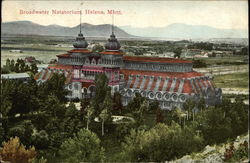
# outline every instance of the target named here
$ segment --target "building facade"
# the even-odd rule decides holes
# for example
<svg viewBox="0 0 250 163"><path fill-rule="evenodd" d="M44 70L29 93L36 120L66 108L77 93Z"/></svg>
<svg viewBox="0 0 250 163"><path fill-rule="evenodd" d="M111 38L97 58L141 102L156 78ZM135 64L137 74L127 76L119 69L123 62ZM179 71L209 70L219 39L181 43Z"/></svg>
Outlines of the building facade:
<svg viewBox="0 0 250 163"><path fill-rule="evenodd" d="M213 82L213 78L194 71L192 62L187 60L170 58L148 57L126 56L120 49L120 44L113 32L112 33L105 46L105 51L97 53L92 52L87 49L88 44L81 32L80 32L73 45L75 48L64 54L57 55L58 59L58 64L52 64L35 75L35 79L39 82L43 82L50 79L54 73L61 73L65 75L66 79L65 88L71 92L68 96L69 99L79 98L79 99L91 97L95 95L95 87L94 82L96 74L105 74L108 78L112 93L117 92L121 92L123 105L127 105L137 92L151 101L158 100L162 109L171 109L175 107L182 107L182 105L186 100L190 98L198 102L200 98L204 98L207 105L214 105L220 103L222 96L222 92L220 88L216 88Z"/></svg>

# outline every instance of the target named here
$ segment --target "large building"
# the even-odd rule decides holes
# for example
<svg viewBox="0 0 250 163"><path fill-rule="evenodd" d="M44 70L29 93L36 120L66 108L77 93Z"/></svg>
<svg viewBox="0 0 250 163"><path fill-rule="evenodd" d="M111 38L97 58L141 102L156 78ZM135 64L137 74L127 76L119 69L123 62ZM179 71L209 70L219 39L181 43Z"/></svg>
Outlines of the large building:
<svg viewBox="0 0 250 163"><path fill-rule="evenodd" d="M75 48L64 54L57 55L59 63L50 65L35 75L35 79L39 82L45 81L51 78L54 73L61 73L65 75L66 79L66 84L65 88L70 91L68 98L72 99L77 98L81 99L90 97L95 94L95 89L94 80L96 75L102 73L107 75L112 93L117 92L121 92L123 104L127 105L137 92L146 97L151 101L158 100L162 109L171 109L175 107L182 107L182 105L186 100L190 98L197 101L202 98L204 98L207 105L213 105L221 102L222 92L220 88L215 88L212 77L206 76L200 73L193 71L193 65L191 61L171 58L148 57L126 56L120 49L120 44L113 32L112 33L105 46L105 51L97 53L92 52L87 49L88 44L80 30L80 32L73 45Z"/></svg>

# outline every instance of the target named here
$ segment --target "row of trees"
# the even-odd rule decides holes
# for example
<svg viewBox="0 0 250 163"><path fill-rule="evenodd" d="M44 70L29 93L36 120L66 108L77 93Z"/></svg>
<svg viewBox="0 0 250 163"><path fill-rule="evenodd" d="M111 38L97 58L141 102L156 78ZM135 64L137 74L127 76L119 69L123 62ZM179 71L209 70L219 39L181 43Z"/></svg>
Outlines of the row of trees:
<svg viewBox="0 0 250 163"><path fill-rule="evenodd" d="M187 49L188 48L189 49L196 49L209 50L213 50L213 43L201 42L197 43L195 43L188 45Z"/></svg>
<svg viewBox="0 0 250 163"><path fill-rule="evenodd" d="M24 60L18 58L16 61L12 59L11 61L9 58L6 60L6 64L2 67L2 74L7 74L13 72L20 73L25 72L29 72L29 71L33 73L33 74L37 73L38 69L36 63L31 63L30 65L26 64Z"/></svg>

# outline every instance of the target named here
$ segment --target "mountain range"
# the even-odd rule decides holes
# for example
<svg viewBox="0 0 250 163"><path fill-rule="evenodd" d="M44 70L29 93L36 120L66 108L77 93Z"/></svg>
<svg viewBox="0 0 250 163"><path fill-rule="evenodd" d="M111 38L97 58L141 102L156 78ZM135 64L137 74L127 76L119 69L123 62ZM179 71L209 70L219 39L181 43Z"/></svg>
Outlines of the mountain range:
<svg viewBox="0 0 250 163"><path fill-rule="evenodd" d="M248 30L236 29L221 29L212 27L205 25L191 25L180 23L176 23L163 27L153 27L139 28L131 26L114 26L114 31L117 37L124 38L130 38L138 36L140 37L167 38L194 39L201 38L207 39L210 38L248 38ZM38 35L61 36L76 36L79 32L79 25L72 27L68 27L57 25L49 25L47 26L34 23L30 21L15 21L11 22L5 22L1 24L1 34L30 35ZM91 25L93 24L82 23L82 29L84 36L89 37L109 37L111 30L111 24Z"/></svg>
<svg viewBox="0 0 250 163"><path fill-rule="evenodd" d="M38 35L59 36L75 36L79 33L80 25L80 24L74 27L68 27L52 24L54 25L50 25L46 26L34 23L30 21L15 21L11 22L5 22L1 24L1 33L4 34L25 35ZM83 33L85 37L108 37L111 33L111 24L93 25L85 23L82 23L82 33ZM127 33L123 30L115 26L114 27L114 31L117 37L131 37L133 36Z"/></svg>
<svg viewBox="0 0 250 163"><path fill-rule="evenodd" d="M120 28L130 34L139 36L144 37L150 37L171 38L179 38L187 39L208 38L248 38L248 32L247 30L235 29L223 29L215 28L205 25L191 25L180 23L175 23L164 27L154 27L138 28L130 26L120 26Z"/></svg>

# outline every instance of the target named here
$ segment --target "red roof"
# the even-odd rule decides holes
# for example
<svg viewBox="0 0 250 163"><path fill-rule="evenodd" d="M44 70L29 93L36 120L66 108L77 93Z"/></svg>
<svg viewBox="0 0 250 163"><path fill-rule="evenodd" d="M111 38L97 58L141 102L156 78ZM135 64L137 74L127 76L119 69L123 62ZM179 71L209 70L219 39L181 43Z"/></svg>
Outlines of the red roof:
<svg viewBox="0 0 250 163"><path fill-rule="evenodd" d="M192 61L184 60L180 59L170 58L154 57L146 57L130 56L123 56L123 60L125 61L129 61L144 62L151 62L166 63L192 63Z"/></svg>
<svg viewBox="0 0 250 163"><path fill-rule="evenodd" d="M124 54L120 51L103 51L105 52L100 52L100 54L109 55L122 55Z"/></svg>
<svg viewBox="0 0 250 163"><path fill-rule="evenodd" d="M39 72L35 74L34 79L37 80L41 74L41 72Z"/></svg>
<svg viewBox="0 0 250 163"><path fill-rule="evenodd" d="M194 86L194 90L193 88L190 81L188 80L184 80L183 86L184 87L180 88L183 77L185 79L195 77L203 76L203 74L196 72L187 72L183 73L179 72L162 72L146 71L130 70L122 69L121 72L125 77L126 82L127 82L131 83L126 87L129 88L138 88L136 89L142 88L143 90L160 91L164 91L169 92L171 89L173 92L186 93L200 93L200 89L202 89L201 85L197 83L199 82L197 81L200 80L203 82L207 82L207 79L198 79L198 78L193 81L198 84L197 85L197 87L195 83ZM163 89L164 84L166 83L165 81L167 77L169 77L169 81L167 83L164 90ZM149 85L150 80L150 76L154 76L154 81L153 79L151 85ZM145 79L143 79L144 74L145 75L149 76ZM132 78L129 79L129 75L133 75ZM135 77L140 74L139 79L136 79L139 77ZM174 78L176 78L176 82L174 84ZM136 80L139 80L137 84ZM208 87L214 86L210 85ZM144 82L141 81L144 80ZM157 78L160 77L162 78Z"/></svg>
<svg viewBox="0 0 250 163"><path fill-rule="evenodd" d="M138 75L157 76L166 77L175 78L173 77L180 78L190 78L192 77L205 76L202 74L194 71L190 72L163 72L149 71L135 70L121 69L121 73L123 73L126 79L130 75Z"/></svg>
<svg viewBox="0 0 250 163"><path fill-rule="evenodd" d="M92 85L94 85L94 83L92 82L83 82L82 85L82 87L86 87L87 88Z"/></svg>
<svg viewBox="0 0 250 163"><path fill-rule="evenodd" d="M38 79L42 80L46 80L44 79L48 80L52 78L51 77L57 72L50 71L47 69L41 71L35 75L35 80L40 80ZM71 72L67 73L67 74L68 75L64 74L66 78L65 84L66 84L70 83L73 75L72 72Z"/></svg>
<svg viewBox="0 0 250 163"><path fill-rule="evenodd" d="M74 53L92 53L87 49L73 49L67 52Z"/></svg>
<svg viewBox="0 0 250 163"><path fill-rule="evenodd" d="M55 56L59 57L70 57L70 54L66 53L67 54L61 54Z"/></svg>
<svg viewBox="0 0 250 163"><path fill-rule="evenodd" d="M185 93L189 93L192 92L192 88L191 84L189 80L185 80L183 87L183 91L181 92Z"/></svg>

